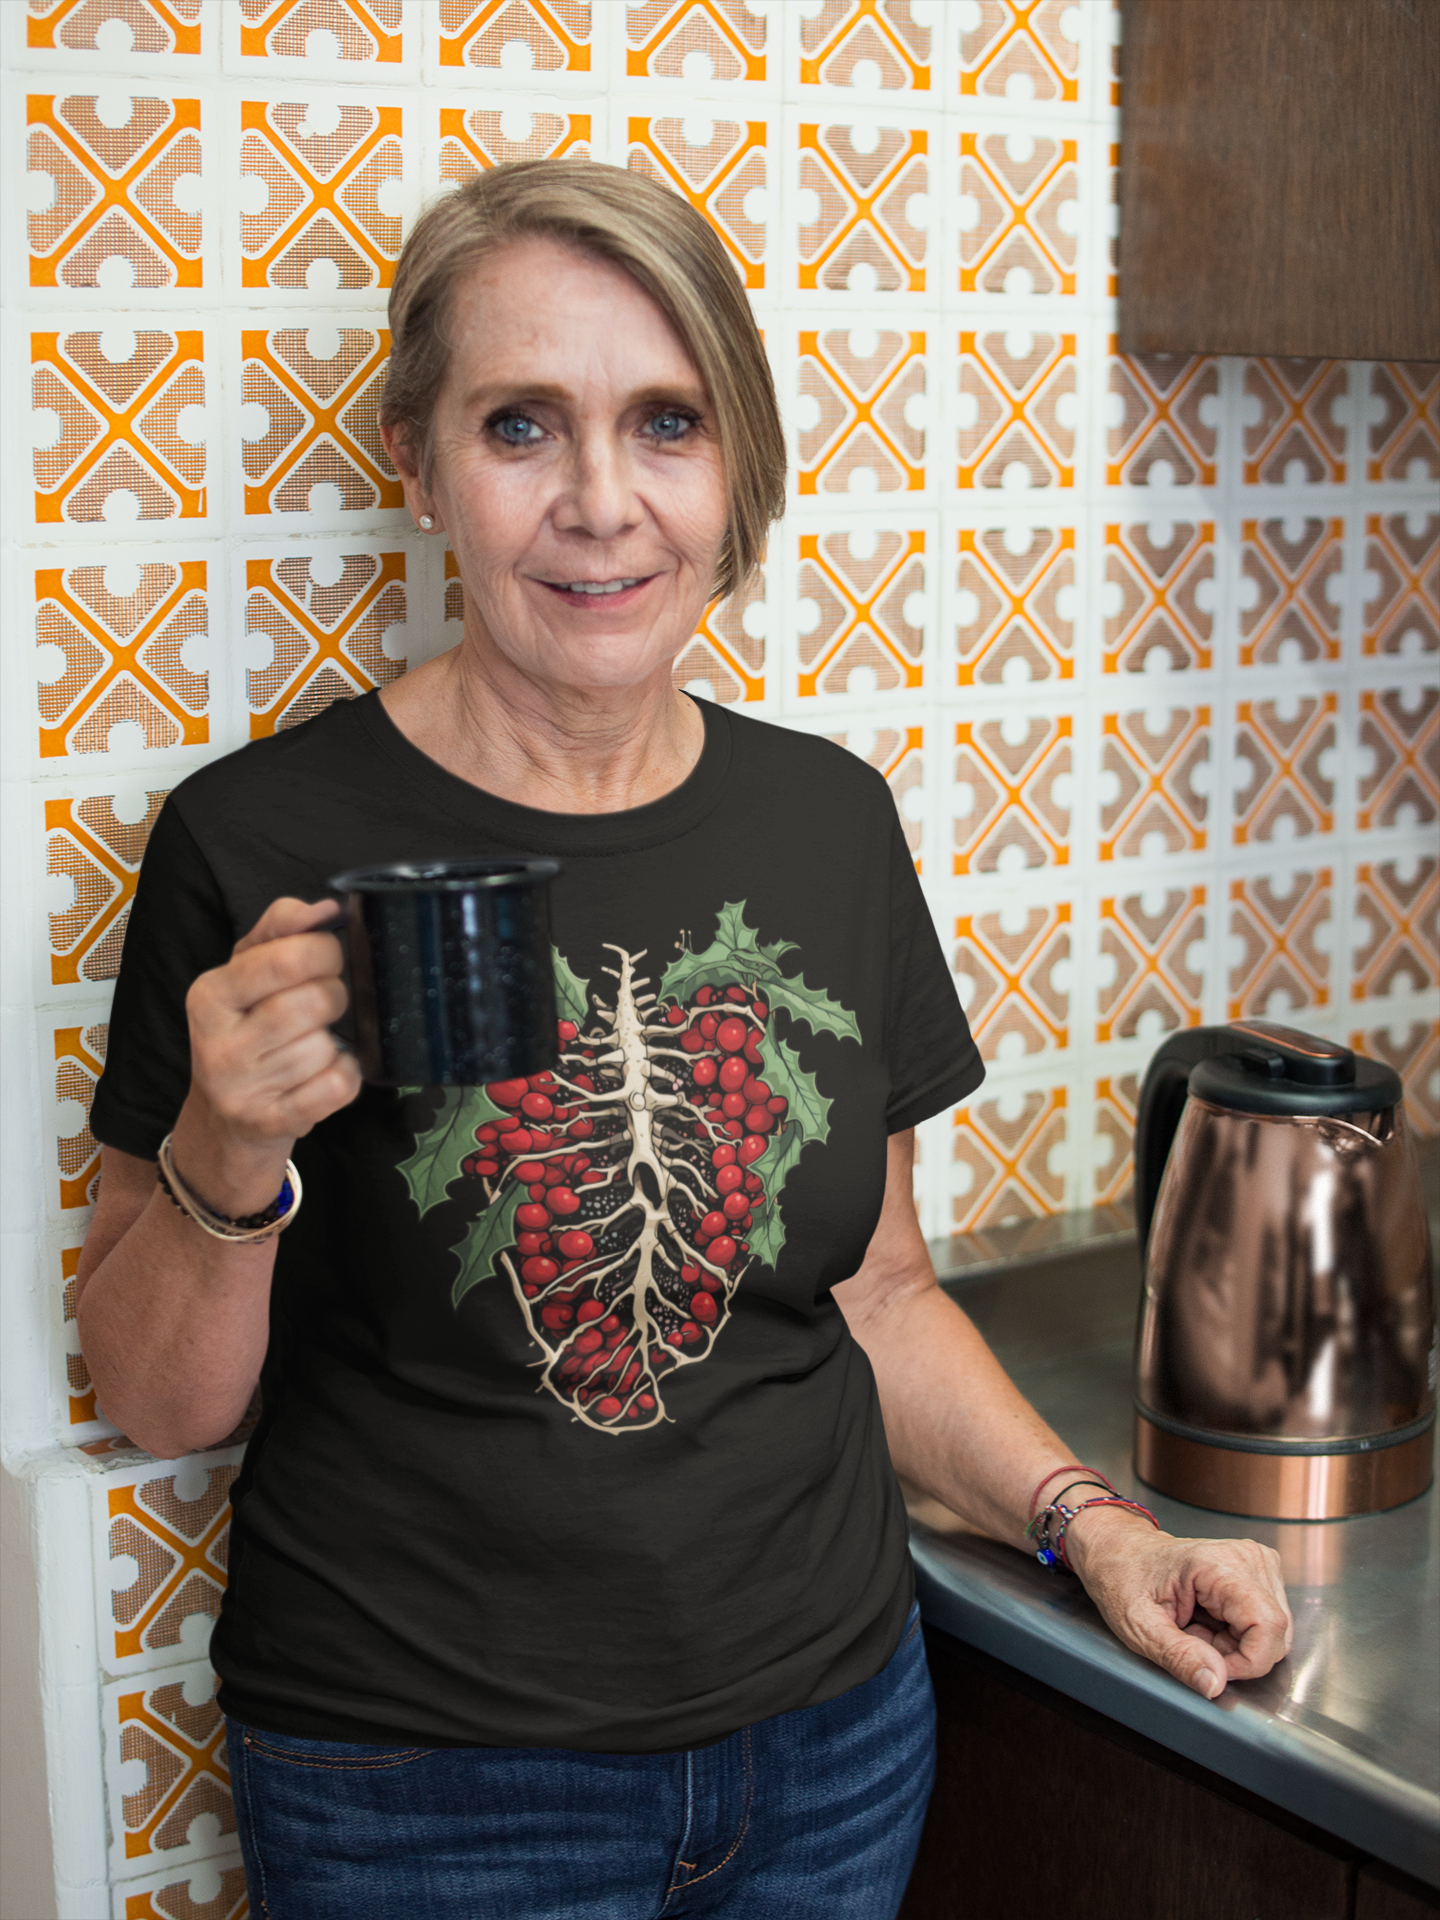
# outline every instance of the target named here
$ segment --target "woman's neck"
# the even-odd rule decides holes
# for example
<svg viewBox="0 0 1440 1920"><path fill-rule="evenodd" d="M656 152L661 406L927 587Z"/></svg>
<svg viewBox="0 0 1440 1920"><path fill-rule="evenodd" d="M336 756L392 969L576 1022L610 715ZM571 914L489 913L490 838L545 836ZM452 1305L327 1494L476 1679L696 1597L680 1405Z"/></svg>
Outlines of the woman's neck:
<svg viewBox="0 0 1440 1920"><path fill-rule="evenodd" d="M380 695L390 720L413 746L457 777L503 800L555 813L614 813L644 805L677 788L695 767L704 745L704 721L696 704L673 688L668 667L648 685L601 691L536 684L469 636L460 646L400 677Z"/></svg>

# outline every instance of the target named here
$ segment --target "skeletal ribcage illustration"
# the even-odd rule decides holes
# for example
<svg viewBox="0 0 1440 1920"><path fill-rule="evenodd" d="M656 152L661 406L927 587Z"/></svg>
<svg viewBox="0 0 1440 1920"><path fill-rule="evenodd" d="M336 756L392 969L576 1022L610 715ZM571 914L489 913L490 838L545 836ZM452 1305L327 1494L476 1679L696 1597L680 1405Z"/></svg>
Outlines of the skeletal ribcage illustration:
<svg viewBox="0 0 1440 1920"><path fill-rule="evenodd" d="M487 1087L495 1117L480 1124L462 1170L481 1184L489 1208L513 1199L513 1236L493 1257L508 1277L543 1354L543 1383L584 1423L604 1431L634 1431L665 1419L661 1384L675 1369L705 1359L727 1320L736 1289L754 1257L748 1238L767 1203L763 1163L789 1105L763 1079L770 1007L753 984L700 985L689 1000L660 1002L636 968L644 956L610 946L618 964L604 969L614 987L592 986L587 1020L559 1022L561 1055L556 1070Z"/></svg>

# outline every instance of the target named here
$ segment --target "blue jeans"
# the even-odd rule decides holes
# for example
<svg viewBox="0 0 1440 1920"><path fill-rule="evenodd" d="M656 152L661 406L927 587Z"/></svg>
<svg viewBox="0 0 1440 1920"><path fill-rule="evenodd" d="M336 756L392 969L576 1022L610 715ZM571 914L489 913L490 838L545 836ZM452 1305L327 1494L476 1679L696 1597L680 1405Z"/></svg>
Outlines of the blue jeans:
<svg viewBox="0 0 1440 1920"><path fill-rule="evenodd" d="M671 1754L621 1755L558 1749L380 1747L313 1740L229 1724L227 1742L254 1920L642 1920L716 1914L731 1920L892 1920L905 1890L934 1776L934 1706L917 1609L912 1609L901 1646L880 1674L836 1699L749 1725L715 1746Z"/></svg>

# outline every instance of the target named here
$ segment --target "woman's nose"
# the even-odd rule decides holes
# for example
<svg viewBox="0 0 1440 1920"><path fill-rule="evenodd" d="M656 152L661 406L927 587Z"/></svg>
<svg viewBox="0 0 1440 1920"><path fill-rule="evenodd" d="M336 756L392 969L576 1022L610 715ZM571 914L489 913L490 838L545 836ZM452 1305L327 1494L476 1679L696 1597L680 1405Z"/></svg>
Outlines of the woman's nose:
<svg viewBox="0 0 1440 1920"><path fill-rule="evenodd" d="M553 513L558 531L585 534L597 540L611 540L634 528L642 514L633 486L630 464L625 449L608 437L582 441L577 448L568 483Z"/></svg>

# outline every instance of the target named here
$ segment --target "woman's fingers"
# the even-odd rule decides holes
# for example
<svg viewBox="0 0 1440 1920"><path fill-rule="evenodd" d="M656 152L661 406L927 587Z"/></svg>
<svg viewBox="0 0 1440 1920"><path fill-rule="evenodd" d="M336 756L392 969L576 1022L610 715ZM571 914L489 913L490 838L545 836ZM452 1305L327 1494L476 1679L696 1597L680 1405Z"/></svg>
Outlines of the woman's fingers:
<svg viewBox="0 0 1440 1920"><path fill-rule="evenodd" d="M1141 1597L1126 1611L1125 1624L1129 1631L1119 1635L1135 1650L1209 1700L1223 1692L1229 1676L1225 1658L1199 1634L1181 1630L1168 1608L1150 1596Z"/></svg>
<svg viewBox="0 0 1440 1920"><path fill-rule="evenodd" d="M1230 1679L1252 1679L1267 1673L1290 1649L1294 1629L1280 1574L1278 1555L1252 1541L1182 1540L1120 1529L1089 1545L1084 1567L1085 1583L1120 1639L1205 1697L1217 1698Z"/></svg>
<svg viewBox="0 0 1440 1920"><path fill-rule="evenodd" d="M1252 1541L1190 1542L1192 1564L1189 1570L1195 1599L1225 1630L1233 1647L1223 1655L1231 1678L1256 1678L1266 1673L1289 1652L1293 1639L1293 1621L1279 1573L1278 1555Z"/></svg>
<svg viewBox="0 0 1440 1920"><path fill-rule="evenodd" d="M339 918L341 910L337 901L329 900L308 903L292 897L283 897L271 903L255 924L234 946L231 957L236 957L258 946L289 936L312 931Z"/></svg>
<svg viewBox="0 0 1440 1920"><path fill-rule="evenodd" d="M275 901L235 946L230 961L195 980L187 997L194 1081L225 1130L243 1139L293 1139L356 1096L359 1086L358 1069L330 1030L347 1005L341 944L327 928L336 918L335 902Z"/></svg>

